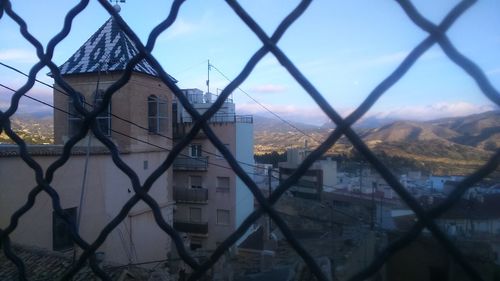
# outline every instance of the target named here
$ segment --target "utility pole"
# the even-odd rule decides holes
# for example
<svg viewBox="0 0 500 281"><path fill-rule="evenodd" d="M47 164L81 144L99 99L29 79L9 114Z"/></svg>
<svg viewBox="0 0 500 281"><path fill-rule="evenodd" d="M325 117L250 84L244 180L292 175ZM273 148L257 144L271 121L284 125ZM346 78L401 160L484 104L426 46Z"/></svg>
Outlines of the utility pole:
<svg viewBox="0 0 500 281"><path fill-rule="evenodd" d="M375 185L372 181L372 188L371 203L372 207L371 205L372 212L371 210L371 220L370 227L372 231L374 229L375 219L376 210L375 199L374 194L375 196Z"/></svg>
<svg viewBox="0 0 500 281"><path fill-rule="evenodd" d="M272 167L268 167L268 198L269 200L272 190L272 185L271 187L272 181Z"/></svg>
<svg viewBox="0 0 500 281"><path fill-rule="evenodd" d="M207 93L210 93L210 73L211 67L210 62L211 61L207 60L207 82L206 80L207 88Z"/></svg>
<svg viewBox="0 0 500 281"><path fill-rule="evenodd" d="M271 183L272 185L272 167L268 167L268 201L271 195L272 189ZM268 233L269 237L267 238L271 239L271 220L269 214L268 217Z"/></svg>

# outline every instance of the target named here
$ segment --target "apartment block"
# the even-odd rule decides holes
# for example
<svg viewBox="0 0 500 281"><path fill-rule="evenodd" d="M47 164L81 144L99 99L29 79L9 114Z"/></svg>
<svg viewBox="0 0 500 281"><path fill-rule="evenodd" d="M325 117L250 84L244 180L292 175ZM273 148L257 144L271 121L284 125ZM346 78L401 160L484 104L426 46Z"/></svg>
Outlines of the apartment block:
<svg viewBox="0 0 500 281"><path fill-rule="evenodd" d="M246 186L235 174L223 156L215 147L204 132L200 131L175 161L173 167L173 194L176 205L174 213L174 229L188 234L190 249L212 250L236 229L253 210L253 196ZM209 126L248 174L253 172L253 166L247 164L253 163L253 116L236 115L234 102L229 98L209 121ZM173 132L174 142L178 142L184 138L192 128L194 120L180 103L174 99L173 104ZM216 96L197 89L186 89L182 91L192 105L201 115L213 105Z"/></svg>

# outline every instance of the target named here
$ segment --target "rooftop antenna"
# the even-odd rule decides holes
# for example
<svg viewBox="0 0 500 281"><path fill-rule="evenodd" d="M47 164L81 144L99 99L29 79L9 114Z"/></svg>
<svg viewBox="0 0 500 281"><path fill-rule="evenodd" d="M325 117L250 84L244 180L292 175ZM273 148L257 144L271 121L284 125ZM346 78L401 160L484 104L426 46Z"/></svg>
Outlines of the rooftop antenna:
<svg viewBox="0 0 500 281"><path fill-rule="evenodd" d="M211 92L210 91L210 75L211 65L209 60L207 60L207 82L206 80L207 88L207 93Z"/></svg>
<svg viewBox="0 0 500 281"><path fill-rule="evenodd" d="M109 0L110 3L113 3L114 1L115 5L113 6L115 10L119 13L121 10L121 8L119 4L117 3L124 3L127 1L125 0Z"/></svg>

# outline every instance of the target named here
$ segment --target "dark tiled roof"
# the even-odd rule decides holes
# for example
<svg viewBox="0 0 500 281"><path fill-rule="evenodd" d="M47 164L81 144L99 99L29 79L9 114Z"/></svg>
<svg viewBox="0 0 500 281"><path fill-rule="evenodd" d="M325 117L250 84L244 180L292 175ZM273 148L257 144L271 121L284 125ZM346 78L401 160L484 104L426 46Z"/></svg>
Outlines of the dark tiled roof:
<svg viewBox="0 0 500 281"><path fill-rule="evenodd" d="M134 43L121 29L112 17L111 17L83 45L59 68L62 75L103 72L120 71L124 70L128 62L138 53L138 49ZM142 60L134 67L134 71L143 73L154 76L158 76L157 72L146 60Z"/></svg>
<svg viewBox="0 0 500 281"><path fill-rule="evenodd" d="M29 145L27 147L28 151L31 156L57 156L62 154L63 150L63 145ZM0 157L10 157L19 156L19 147L16 145L12 145L0 145ZM105 147L101 146L95 146L90 148L90 154L94 155L97 154L110 154L109 150ZM80 146L74 146L71 152L71 155L85 155L88 147Z"/></svg>
<svg viewBox="0 0 500 281"><path fill-rule="evenodd" d="M16 254L24 263L28 280L46 281L53 280L60 280L63 275L72 265L72 259L67 255L38 248L16 245L12 247ZM121 280L125 281L140 280L149 280L150 274L148 270L136 267L123 267L104 265L103 269L111 278L111 280ZM0 251L0 280L5 281L10 281L19 280L17 267L4 255L3 251ZM87 265L76 274L72 280L76 281L91 280L100 280L91 270Z"/></svg>
<svg viewBox="0 0 500 281"><path fill-rule="evenodd" d="M266 272L251 274L249 275L236 278L236 281L265 281L269 280L278 281L286 281L293 280L293 268L290 266L280 266L282 267L277 267L272 269L272 270Z"/></svg>
<svg viewBox="0 0 500 281"><path fill-rule="evenodd" d="M470 199L461 199L453 205L454 206L444 213L440 218L445 219L472 219L479 220L496 219L500 219L500 194L484 194L482 200L478 198ZM444 200L444 198L434 198L433 203L428 205L426 197L421 197L421 202L425 208L430 208L442 203Z"/></svg>
<svg viewBox="0 0 500 281"><path fill-rule="evenodd" d="M265 249L264 248L264 230L262 226L259 226L256 230L247 237L238 247L242 249L261 250Z"/></svg>

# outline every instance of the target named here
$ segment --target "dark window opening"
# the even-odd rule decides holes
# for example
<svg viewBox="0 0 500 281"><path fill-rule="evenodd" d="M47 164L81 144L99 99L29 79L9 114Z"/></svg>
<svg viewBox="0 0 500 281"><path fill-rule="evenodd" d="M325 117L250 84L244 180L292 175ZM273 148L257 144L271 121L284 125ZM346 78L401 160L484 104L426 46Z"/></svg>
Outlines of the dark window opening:
<svg viewBox="0 0 500 281"><path fill-rule="evenodd" d="M98 124L98 126L101 132L106 136L110 136L111 134L111 101L110 101L106 109L96 117L96 120ZM94 108L98 107L103 101L104 97L104 91L102 90L98 90L95 92L94 101Z"/></svg>
<svg viewBox="0 0 500 281"><path fill-rule="evenodd" d="M202 156L202 145L200 144L191 144L190 149L190 156L194 158L197 158Z"/></svg>
<svg viewBox="0 0 500 281"><path fill-rule="evenodd" d="M155 95L148 96L148 128L149 132L157 134L159 133L163 133L167 131L168 121L168 114L167 110L168 104L167 100L156 97Z"/></svg>
<svg viewBox="0 0 500 281"><path fill-rule="evenodd" d="M54 211L52 215L53 219L53 250L58 251L68 250L73 248L73 241L71 237L70 226ZM72 222L76 222L77 208L75 207L62 210L69 218Z"/></svg>
<svg viewBox="0 0 500 281"><path fill-rule="evenodd" d="M74 105L73 100L72 98L69 98L68 105L68 119L69 123L68 130L68 136L72 136L76 135L81 128L83 124L83 117L76 109ZM81 95L79 96L80 100L83 106L84 108L85 106L85 97Z"/></svg>

